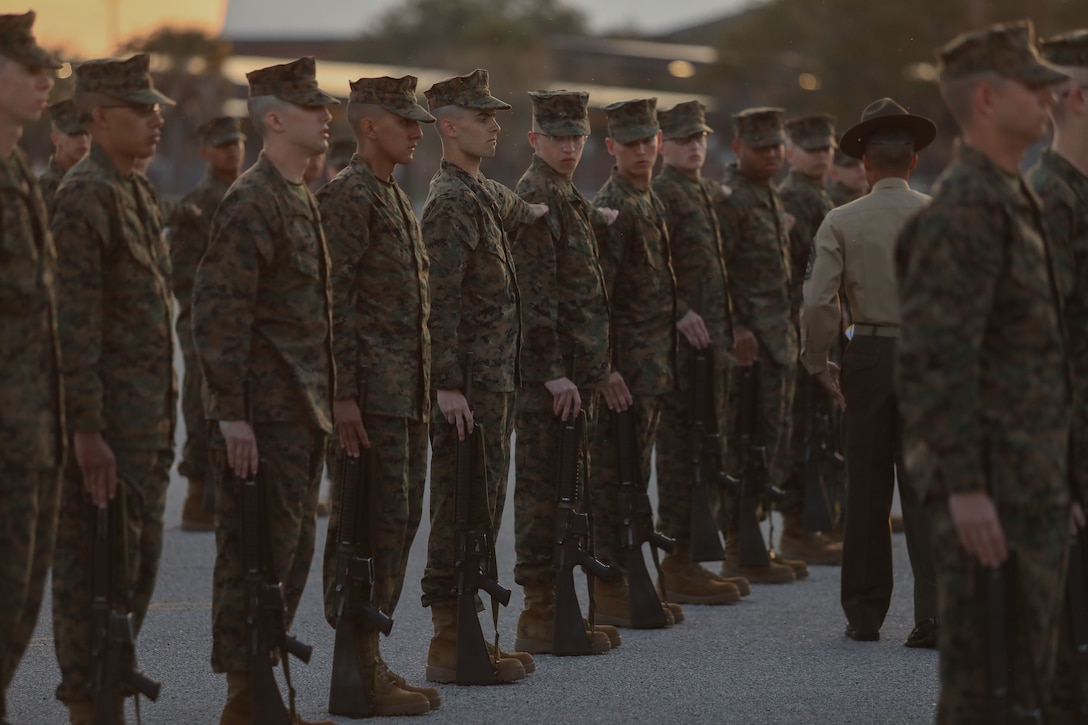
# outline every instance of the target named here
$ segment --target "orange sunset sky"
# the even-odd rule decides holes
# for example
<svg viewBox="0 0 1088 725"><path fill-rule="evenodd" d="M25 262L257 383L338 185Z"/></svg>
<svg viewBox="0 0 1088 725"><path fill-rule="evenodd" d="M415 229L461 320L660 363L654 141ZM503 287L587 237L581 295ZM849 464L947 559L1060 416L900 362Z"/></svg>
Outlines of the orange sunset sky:
<svg viewBox="0 0 1088 725"><path fill-rule="evenodd" d="M166 24L187 27L198 27L215 33L221 28L227 0L32 0L0 0L0 12L15 13L33 9L37 12L35 34L39 42L49 48L60 49L87 57L106 55L112 50L111 43L115 32L117 41L123 41L137 35L145 34L159 26ZM111 10L116 21L111 21Z"/></svg>

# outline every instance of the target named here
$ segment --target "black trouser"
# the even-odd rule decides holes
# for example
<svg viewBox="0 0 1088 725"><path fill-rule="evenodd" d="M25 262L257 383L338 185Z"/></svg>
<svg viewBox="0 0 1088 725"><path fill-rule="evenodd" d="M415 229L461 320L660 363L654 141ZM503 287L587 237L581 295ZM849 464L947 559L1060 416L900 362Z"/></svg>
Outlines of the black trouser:
<svg viewBox="0 0 1088 725"><path fill-rule="evenodd" d="M847 348L843 362L842 385L847 404L844 420L846 439L847 501L841 583L841 602L848 621L855 629L865 632L879 631L889 608L893 588L892 545L889 518L897 472L909 555L915 580L914 607L916 623L937 616L936 584L928 516L911 491L902 462L901 437L902 427L893 386L896 338L856 335Z"/></svg>

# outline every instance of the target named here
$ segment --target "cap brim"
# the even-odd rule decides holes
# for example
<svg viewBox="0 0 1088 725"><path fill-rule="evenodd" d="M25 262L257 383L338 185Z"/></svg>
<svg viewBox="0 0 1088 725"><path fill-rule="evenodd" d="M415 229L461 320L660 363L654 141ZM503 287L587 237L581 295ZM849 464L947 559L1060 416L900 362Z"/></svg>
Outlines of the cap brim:
<svg viewBox="0 0 1088 725"><path fill-rule="evenodd" d="M622 144L627 144L641 139L650 138L656 136L660 129L658 125L654 124L652 125L626 126L613 132L610 128L609 136L615 142Z"/></svg>
<svg viewBox="0 0 1088 725"><path fill-rule="evenodd" d="M672 140L685 139L700 133L714 133L713 129L704 123L700 124L694 124L663 133L663 140Z"/></svg>
<svg viewBox="0 0 1088 725"><path fill-rule="evenodd" d="M474 100L466 104L465 107L474 109L487 110L510 110L512 106L492 96L488 95Z"/></svg>
<svg viewBox="0 0 1088 725"><path fill-rule="evenodd" d="M913 140L915 153L919 152L931 144L937 134L937 127L930 119L912 114L883 116L867 120L857 124L846 131L840 139L839 148L850 157L860 160L864 154L868 137L876 131L884 129L902 129L909 132Z"/></svg>
<svg viewBox="0 0 1088 725"><path fill-rule="evenodd" d="M383 106L383 108L400 117L423 123L434 123L437 119L416 103L411 105L399 107L389 106Z"/></svg>
<svg viewBox="0 0 1088 725"><path fill-rule="evenodd" d="M340 101L336 97L317 87L314 87L296 91L276 93L277 97L296 105L313 107L318 106L339 105Z"/></svg>
<svg viewBox="0 0 1088 725"><path fill-rule="evenodd" d="M589 136L591 131L588 120L580 123L572 121L548 122L542 124L538 119L537 124L543 133L548 135L557 137L572 136Z"/></svg>
<svg viewBox="0 0 1088 725"><path fill-rule="evenodd" d="M837 148L838 144L832 136L817 138L807 138L800 142L794 141L795 145L806 151L811 151L828 148L832 149Z"/></svg>
<svg viewBox="0 0 1088 725"><path fill-rule="evenodd" d="M175 101L153 88L148 88L122 94L117 97L130 103L136 104L159 105L175 105Z"/></svg>
<svg viewBox="0 0 1088 725"><path fill-rule="evenodd" d="M39 46L31 49L24 53L19 54L16 58L25 64L34 67L39 67L57 70L63 67L63 63L43 48Z"/></svg>
<svg viewBox="0 0 1088 725"><path fill-rule="evenodd" d="M211 147L218 147L230 143L234 143L240 141L244 141L246 138L245 134L238 132L234 132L232 133L222 134L211 137L205 142L205 145Z"/></svg>
<svg viewBox="0 0 1088 725"><path fill-rule="evenodd" d="M78 134L89 133L89 131L83 124L76 121L70 121L63 123L58 123L54 122L58 130L67 135L74 135Z"/></svg>
<svg viewBox="0 0 1088 725"><path fill-rule="evenodd" d="M1047 61L1039 59L1034 61L1026 66L1023 70L1018 79L1025 83L1033 85L1050 85L1060 83L1067 80L1071 77L1059 68Z"/></svg>
<svg viewBox="0 0 1088 725"><path fill-rule="evenodd" d="M784 133L776 134L742 135L740 140L750 147L755 149L766 148L785 144L786 138Z"/></svg>

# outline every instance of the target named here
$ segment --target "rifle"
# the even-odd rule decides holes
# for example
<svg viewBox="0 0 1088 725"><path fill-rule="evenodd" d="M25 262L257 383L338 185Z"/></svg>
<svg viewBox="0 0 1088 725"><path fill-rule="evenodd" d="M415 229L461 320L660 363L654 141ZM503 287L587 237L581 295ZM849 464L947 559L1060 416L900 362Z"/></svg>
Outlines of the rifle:
<svg viewBox="0 0 1088 725"><path fill-rule="evenodd" d="M129 690L134 690L137 696L141 694L153 701L157 700L162 684L152 680L136 669L135 650L135 626L133 613L116 611L113 603L114 575L113 559L115 518L118 503L116 499L97 509L96 531L92 549L92 644L91 655L93 679L93 721L95 725L120 725L124 722L123 704ZM137 698L137 716L139 719L139 706Z"/></svg>
<svg viewBox="0 0 1088 725"><path fill-rule="evenodd" d="M371 628L388 636L393 625L393 620L374 606L375 578L372 535L374 516L369 448L361 448L359 458L344 455L342 467L339 522L337 532L337 575L333 595L335 602L335 639L328 711L332 714L356 718L373 716L373 681L365 675L359 651L359 637ZM357 377L359 384L358 404L361 416L366 412L368 367L360 366Z"/></svg>
<svg viewBox="0 0 1088 725"><path fill-rule="evenodd" d="M1043 723L1041 708L1024 708L1016 706L1015 675L1013 652L1016 627L1018 574L1015 551L1009 548L1007 560L996 568L978 566L978 585L986 645L986 691L990 722L996 725L1010 725L1014 723ZM989 492L995 511L1000 512L997 447L988 442L985 465L989 484ZM1029 675L1034 679L1038 696L1038 682L1035 676L1034 654L1028 649Z"/></svg>
<svg viewBox="0 0 1088 725"><path fill-rule="evenodd" d="M474 423L472 430L466 431L465 440L457 442L456 455L455 528L457 557L455 562L457 606L456 682L462 685L498 683L497 663L488 652L477 612L477 594L481 589L491 595L496 636L496 644L494 657L498 657L498 611L496 602L507 606L512 592L498 584L490 524L482 529L476 525L473 504L473 489L481 456L482 439L477 436L478 426ZM473 356L471 352L467 355L464 385L465 396L471 409Z"/></svg>
<svg viewBox="0 0 1088 725"><path fill-rule="evenodd" d="M713 515L706 472L709 465L714 478L720 480L722 475L718 465L720 450L720 435L718 431L711 379L712 366L712 350L708 347L703 349L692 349L689 445L692 470L690 505L690 559L694 562L723 560L724 554L718 530Z"/></svg>
<svg viewBox="0 0 1088 725"><path fill-rule="evenodd" d="M576 566L581 566L586 574L591 603L590 620L592 625L593 593L593 577L609 580L615 577L615 570L602 563L591 554L591 529L589 512L576 512L575 507L579 497L579 479L583 475L581 449L584 436L584 412L566 421L559 420L557 468L557 503L553 562L556 568L556 578L552 652L556 655L579 655L592 653L589 635L585 627L574 585L573 571ZM574 379L572 360L571 380Z"/></svg>
<svg viewBox="0 0 1088 725"><path fill-rule="evenodd" d="M245 623L249 643L248 652L250 682L251 722L255 725L288 725L295 720L294 693L289 671L289 654L308 664L313 648L288 635L285 618L286 607L282 582L272 580L268 559L268 545L263 475L259 474L240 478L240 497L241 541L246 609ZM284 704L274 673L274 654L281 656L289 697L289 710ZM245 392L247 419L252 427L254 419L251 386L247 380Z"/></svg>
<svg viewBox="0 0 1088 725"><path fill-rule="evenodd" d="M771 563L762 533L757 510L760 497L766 497L775 503L784 499L784 493L770 483L766 447L757 438L758 359L751 366L741 367L738 397L738 432L741 467L740 478L724 477L725 486L734 494L737 504L739 551L739 563L741 567L766 567Z"/></svg>
<svg viewBox="0 0 1088 725"><path fill-rule="evenodd" d="M844 469L844 462L840 453L835 450L830 414L822 387L813 375L805 378L805 425L803 438L804 514L804 528L809 531L828 531L834 528L834 516L825 476L829 469L837 471Z"/></svg>
<svg viewBox="0 0 1088 725"><path fill-rule="evenodd" d="M630 410L613 412L614 437L617 446L619 481L618 504L622 522L621 545L626 553L631 621L632 628L640 629L659 628L667 626L668 621L661 599L652 582L644 560L642 545L648 543L657 570L660 592L665 593L664 577L658 558L658 548L672 554L676 542L654 530L652 507L648 495L642 488L642 477L638 476L639 486L635 483L638 465L634 457L636 446ZM619 353L617 352L617 366L619 370Z"/></svg>
<svg viewBox="0 0 1088 725"><path fill-rule="evenodd" d="M1075 666L1077 670L1078 697L1078 711L1081 721L1088 720L1088 532L1081 528L1072 539L1066 595L1066 614L1068 621Z"/></svg>

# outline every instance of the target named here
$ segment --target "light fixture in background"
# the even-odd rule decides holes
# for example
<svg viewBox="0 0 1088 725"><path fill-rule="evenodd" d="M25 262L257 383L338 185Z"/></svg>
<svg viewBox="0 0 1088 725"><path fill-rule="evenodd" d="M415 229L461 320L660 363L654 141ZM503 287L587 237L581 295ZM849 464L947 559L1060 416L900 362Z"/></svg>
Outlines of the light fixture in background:
<svg viewBox="0 0 1088 725"><path fill-rule="evenodd" d="M66 79L72 76L73 72L72 66L70 62L63 62L60 68L56 70L56 77L59 79Z"/></svg>
<svg viewBox="0 0 1088 725"><path fill-rule="evenodd" d="M809 72L805 72L798 75L798 84L803 90L810 91L814 91L819 90L822 86L820 79L815 75Z"/></svg>
<svg viewBox="0 0 1088 725"><path fill-rule="evenodd" d="M690 78L694 76L696 71L694 66L691 62L684 60L673 60L667 66L669 74L677 78Z"/></svg>

